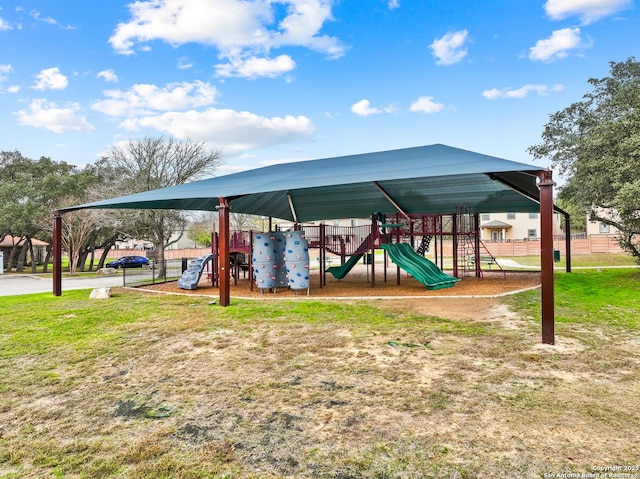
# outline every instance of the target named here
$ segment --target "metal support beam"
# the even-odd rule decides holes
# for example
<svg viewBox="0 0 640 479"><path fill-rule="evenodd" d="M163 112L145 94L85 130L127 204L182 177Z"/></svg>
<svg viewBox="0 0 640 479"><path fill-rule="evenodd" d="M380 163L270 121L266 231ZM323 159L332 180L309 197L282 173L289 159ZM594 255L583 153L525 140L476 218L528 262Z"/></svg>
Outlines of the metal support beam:
<svg viewBox="0 0 640 479"><path fill-rule="evenodd" d="M457 213L452 213L452 237L453 245L452 243L453 259L453 277L460 278L458 270L458 217Z"/></svg>
<svg viewBox="0 0 640 479"><path fill-rule="evenodd" d="M405 212L403 210L398 204L384 189L377 181L373 181L373 183L376 187L394 207L399 212L407 219L410 220L410 219L409 215Z"/></svg>
<svg viewBox="0 0 640 479"><path fill-rule="evenodd" d="M555 344L554 292L554 260L553 255L554 251L553 242L553 188L554 184L551 170L544 170L539 173L540 207L541 249L541 279L542 289L541 293L542 337L542 342L546 344Z"/></svg>
<svg viewBox="0 0 640 479"><path fill-rule="evenodd" d="M474 251L475 273L475 278L481 278L482 276L480 254L480 220L479 213L475 212L473 215Z"/></svg>
<svg viewBox="0 0 640 479"><path fill-rule="evenodd" d="M565 221L565 254L566 272L569 273L571 272L571 226L570 215L566 212L564 213Z"/></svg>
<svg viewBox="0 0 640 479"><path fill-rule="evenodd" d="M293 202L291 195L289 191L286 192L288 193L286 193L291 212L294 220L294 224L298 225L298 221L297 216Z"/></svg>
<svg viewBox="0 0 640 479"><path fill-rule="evenodd" d="M326 286L326 273L325 266L326 252L325 248L326 232L326 227L324 223L321 223L319 227L319 268L320 272L319 283L319 287L322 288Z"/></svg>
<svg viewBox="0 0 640 479"><path fill-rule="evenodd" d="M371 269L371 288L375 287L375 238L378 227L375 220L375 216L372 214L372 220L370 232L370 245L371 263L370 261Z"/></svg>
<svg viewBox="0 0 640 479"><path fill-rule="evenodd" d="M219 246L218 250L219 254L219 298L220 306L226 307L230 305L230 262L229 245L230 241L229 222L229 199L220 196L219 201L220 204L217 207L219 215Z"/></svg>
<svg viewBox="0 0 640 479"><path fill-rule="evenodd" d="M53 246L52 244L53 252L53 296L62 296L62 283L61 281L62 277L61 273L62 255L62 214L56 210L53 214Z"/></svg>

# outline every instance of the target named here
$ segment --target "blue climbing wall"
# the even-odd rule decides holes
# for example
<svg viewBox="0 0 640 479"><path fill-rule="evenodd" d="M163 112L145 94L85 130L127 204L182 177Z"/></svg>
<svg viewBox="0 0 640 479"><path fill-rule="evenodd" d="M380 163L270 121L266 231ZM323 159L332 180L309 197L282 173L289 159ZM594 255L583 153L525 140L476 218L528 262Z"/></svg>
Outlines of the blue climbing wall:
<svg viewBox="0 0 640 479"><path fill-rule="evenodd" d="M310 272L309 271L309 254L308 245L303 231L291 231L285 233L285 261L289 287L294 291L306 289L309 289Z"/></svg>
<svg viewBox="0 0 640 479"><path fill-rule="evenodd" d="M277 272L276 277L276 287L281 288L288 288L288 281L285 260L285 233L280 231L273 233L275 240Z"/></svg>
<svg viewBox="0 0 640 479"><path fill-rule="evenodd" d="M273 232L261 233L255 235L253 249L252 260L254 271L254 278L256 286L261 290L269 290L277 286L277 274L278 266L277 257L276 238Z"/></svg>

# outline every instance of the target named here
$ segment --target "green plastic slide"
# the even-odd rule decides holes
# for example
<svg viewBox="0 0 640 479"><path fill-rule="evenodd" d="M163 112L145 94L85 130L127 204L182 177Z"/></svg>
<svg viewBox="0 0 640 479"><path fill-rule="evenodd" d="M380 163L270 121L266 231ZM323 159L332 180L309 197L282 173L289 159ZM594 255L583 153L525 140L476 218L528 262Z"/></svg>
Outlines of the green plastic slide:
<svg viewBox="0 0 640 479"><path fill-rule="evenodd" d="M364 253L369 250L369 242L372 235L370 234L365 238L348 261L344 264L339 266L335 266L327 268L326 271L332 274L335 278L339 280L344 278L351 270L357 263Z"/></svg>
<svg viewBox="0 0 640 479"><path fill-rule="evenodd" d="M352 255L349 260L342 265L329 267L326 271L332 274L335 278L340 280L346 276L351 270L363 255L362 253Z"/></svg>
<svg viewBox="0 0 640 479"><path fill-rule="evenodd" d="M438 266L428 259L419 255L406 243L394 243L392 244L382 244L381 247L388 252L390 258L396 265L410 274L417 280L426 286L426 288L432 290L446 288L454 286L458 279L441 271Z"/></svg>

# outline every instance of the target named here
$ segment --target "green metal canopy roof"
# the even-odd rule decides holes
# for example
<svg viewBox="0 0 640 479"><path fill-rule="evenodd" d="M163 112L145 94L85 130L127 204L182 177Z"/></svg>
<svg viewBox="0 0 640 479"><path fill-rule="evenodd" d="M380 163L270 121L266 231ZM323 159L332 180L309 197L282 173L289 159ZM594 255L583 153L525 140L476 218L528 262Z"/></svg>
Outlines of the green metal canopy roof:
<svg viewBox="0 0 640 479"><path fill-rule="evenodd" d="M61 212L90 208L175 209L212 211L220 203L219 198L223 197L229 200L232 212L269 216L299 222L333 218L368 217L372 212L437 213L452 213L463 204L472 212L539 212L539 192L536 183L537 174L545 168L485 155L440 144L433 145L275 165L126 196L65 208Z"/></svg>

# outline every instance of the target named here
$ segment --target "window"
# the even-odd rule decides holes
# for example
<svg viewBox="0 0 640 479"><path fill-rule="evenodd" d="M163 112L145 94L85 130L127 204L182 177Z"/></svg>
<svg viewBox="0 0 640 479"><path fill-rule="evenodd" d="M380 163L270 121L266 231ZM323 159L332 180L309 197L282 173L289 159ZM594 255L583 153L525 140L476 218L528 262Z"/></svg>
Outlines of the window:
<svg viewBox="0 0 640 479"><path fill-rule="evenodd" d="M481 220L484 221L489 221L490 219L490 214L486 213L483 213L481 216Z"/></svg>
<svg viewBox="0 0 640 479"><path fill-rule="evenodd" d="M507 213L507 220L515 220L516 218L516 213Z"/></svg>
<svg viewBox="0 0 640 479"><path fill-rule="evenodd" d="M538 219L538 213L529 213L529 219Z"/></svg>
<svg viewBox="0 0 640 479"><path fill-rule="evenodd" d="M528 229L527 232L527 237L530 239L535 239L538 237L537 234L537 229Z"/></svg>
<svg viewBox="0 0 640 479"><path fill-rule="evenodd" d="M609 234L610 232L610 225L605 224L603 223L599 223L599 232L603 234Z"/></svg>

